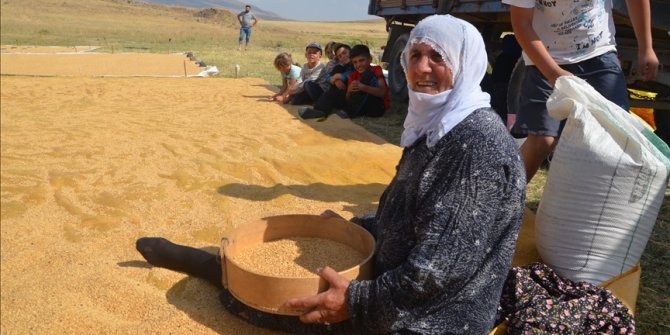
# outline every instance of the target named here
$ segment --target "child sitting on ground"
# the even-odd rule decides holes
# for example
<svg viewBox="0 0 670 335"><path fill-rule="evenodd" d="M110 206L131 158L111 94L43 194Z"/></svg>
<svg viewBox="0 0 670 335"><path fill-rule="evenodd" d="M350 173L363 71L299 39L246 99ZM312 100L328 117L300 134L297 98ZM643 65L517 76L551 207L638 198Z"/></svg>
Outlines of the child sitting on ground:
<svg viewBox="0 0 670 335"><path fill-rule="evenodd" d="M307 60L300 73L300 80L293 87L290 91L291 96L290 100L291 104L296 105L311 104L319 97L322 92L319 83L325 76L325 65L321 63L322 50L320 44L312 42L306 46L305 56Z"/></svg>
<svg viewBox="0 0 670 335"><path fill-rule="evenodd" d="M330 73L338 62L337 58L335 54L335 47L339 44L334 41L330 41L325 45L324 52L329 61L328 62L325 66L324 70L326 74Z"/></svg>
<svg viewBox="0 0 670 335"><path fill-rule="evenodd" d="M284 103L288 103L290 99L290 92L293 86L299 81L301 69L299 66L293 64L291 54L284 52L277 55L274 61L275 68L281 73L282 79L282 86L277 94L270 97L271 100L273 100Z"/></svg>
<svg viewBox="0 0 670 335"><path fill-rule="evenodd" d="M296 105L301 104L311 104L315 102L320 98L322 94L330 89L331 85L329 81L330 75L338 62L337 58L335 54L335 50L338 44L333 41L327 43L324 49L325 55L328 57L329 61L321 72L321 74L317 80L313 81L309 81L303 84L303 89L308 94L311 101L304 102L299 99L297 100L292 99L292 104Z"/></svg>
<svg viewBox="0 0 670 335"><path fill-rule="evenodd" d="M351 51L351 61L355 70L348 75L348 85L346 97L346 106L345 110L350 118L361 116L376 117L381 117L390 106L390 102L389 91L386 84L382 68L376 65L371 65L372 56L368 47L364 45L355 45Z"/></svg>
<svg viewBox="0 0 670 335"><path fill-rule="evenodd" d="M327 79L329 84L328 87L314 103L314 108L301 108L298 113L303 119L322 118L331 113L334 108L341 109L345 109L346 99L346 82L348 74L354 71L353 67L350 60L350 54L351 48L345 44L337 44L335 47L335 54L338 60L338 64L334 66L333 70L328 74Z"/></svg>
<svg viewBox="0 0 670 335"><path fill-rule="evenodd" d="M317 102L314 109L304 109L299 115L305 119L326 117L332 108L338 106L338 101L335 99L343 99L343 108L346 115L339 115L342 116L352 118L360 116L381 117L390 106L389 92L384 77L382 68L376 65L371 65L372 56L368 47L364 45L356 45L351 49L350 57L354 70L332 75L334 85L338 85L338 80L342 80L342 85L346 90L343 96L330 96L332 104L329 106L323 103L322 98ZM331 88L327 93L334 92Z"/></svg>

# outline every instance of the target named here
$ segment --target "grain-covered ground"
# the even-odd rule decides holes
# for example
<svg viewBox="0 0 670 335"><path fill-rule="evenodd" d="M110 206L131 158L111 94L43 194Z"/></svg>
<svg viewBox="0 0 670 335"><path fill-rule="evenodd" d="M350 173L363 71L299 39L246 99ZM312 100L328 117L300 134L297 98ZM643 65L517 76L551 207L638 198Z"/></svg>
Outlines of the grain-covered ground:
<svg viewBox="0 0 670 335"><path fill-rule="evenodd" d="M88 333L104 328L106 323L87 321L107 315L118 328L106 329L106 333L128 333L127 321L114 320L107 308L92 308L91 298L82 299L80 307L66 305L51 293L69 271L71 278L84 268L92 267L87 279L101 278L115 293L97 290L95 301L112 300L121 309L136 298L108 282L114 277L125 283L127 272L142 264L130 259L131 266L113 274L98 274L99 267L72 255L67 267L52 266L44 268L32 266L28 260L57 254L63 245L48 245L48 249L30 249L43 240L37 232L59 234L86 244L81 249L97 252L114 238L96 230L120 230L133 240L138 233L149 233L145 226L164 225L158 220L136 226L119 224L114 215L144 210L134 202L144 203L155 197L151 206L163 206L146 215L178 210L179 217L159 232L186 236L179 241L205 246L216 246L216 236L221 228L213 223L205 228L185 219L213 204L221 214L229 209L215 201L194 209L194 199L172 202L181 195L167 186L170 179L190 194L215 182L199 179L200 173L224 168L208 162L221 160L219 152L244 142L258 147L238 152L231 164L241 165L233 174L239 183L216 191L226 191L234 205L244 202L252 212L268 198L285 210L317 211L342 199L330 193L349 193L355 197L366 195L366 205L340 205L345 215L373 208L386 180L354 187L320 182L259 187L258 169L280 165L256 162L268 160L270 142L260 147L252 134L230 143L221 140L230 116L234 122L238 114L209 112L232 109L230 91L249 97L240 109L259 111L262 117L242 118L247 127L272 132L263 125L265 114L278 110L293 115L286 121L310 128L316 133L299 140L293 135L277 136L278 144L293 156L293 147L314 150L319 146L310 141L334 138L349 143L371 136L334 117L323 123L305 123L295 119L295 110L260 101L279 84L279 76L271 63L277 52L290 51L296 63L302 63L304 47L309 41L368 44L377 56L387 37L384 21L326 23L318 22L259 21L247 52L237 52L238 25L232 13L224 10L202 10L150 5L132 0L7 0L2 3L0 26L3 62L7 52L52 52L79 53L94 45L95 51L111 54L147 52L171 55L191 51L209 65L218 66L221 78L105 78L32 75L28 77L3 75L1 81L2 160L1 273L2 316L1 333L55 333L71 327L66 333ZM670 334L670 191L666 191L665 201L641 263L643 268L636 317L639 334ZM146 278L168 293L154 295L147 309L159 311L176 307L203 325L176 329L173 333L225 332L231 323L202 306L219 305L209 293L198 293L208 301L176 299L175 292L182 292L194 282L180 275L150 271ZM391 112L381 119L357 119L352 121L389 142L397 145L407 105L394 102ZM528 187L528 207L536 209L542 195L545 173L540 173ZM154 165L173 173L164 174L145 190L134 174L144 175ZM52 214L59 230L34 218L39 214L33 208L52 198L59 200L57 204L41 208ZM151 312L126 312L131 324L141 319L154 324L160 323ZM302 181L322 174L282 165L278 174L307 174ZM124 240L124 252L103 250L110 258L139 257ZM171 151L190 168L173 167L177 163L152 160ZM94 181L99 197L83 186L93 183L88 176L97 174L105 165L106 175ZM385 153L396 155L398 148L372 136ZM140 192L131 206L117 198L123 193ZM25 294L39 294L23 305L31 307L13 311ZM143 142L141 149L130 149L131 155L122 151L132 141ZM43 324L42 318L61 323L50 332ZM75 216L58 220L59 205ZM76 282L61 287L87 294ZM169 70L183 74L183 58ZM58 163L43 163L44 156L60 156ZM235 64L241 65L240 79L233 81ZM324 160L333 150L309 155ZM192 151L209 159L183 158ZM84 206L70 206L72 199L89 203ZM80 315L76 323L59 315ZM194 138L198 145L176 145ZM312 208L306 200L326 201ZM207 122L200 119L199 112L211 116ZM17 268L14 264L17 258L27 263ZM282 139L288 136L297 142L295 146ZM31 275L14 274L18 270L28 271ZM135 331L158 332L147 327ZM206 141L199 136L214 132ZM286 207L295 198L304 200ZM171 283L179 283L174 291L169 289ZM96 109L113 111L108 116ZM254 176L246 185L239 181ZM103 237L88 241L91 235ZM89 332L84 325L94 325ZM117 262L107 259L113 267Z"/></svg>
<svg viewBox="0 0 670 335"><path fill-rule="evenodd" d="M216 289L203 281L163 269L150 267L133 248L136 239L143 236L164 236L176 242L214 250L221 237L236 226L266 216L296 213L318 213L331 208L346 217L374 211L377 199L394 172L400 149L347 120L333 117L324 122L305 122L296 117L296 109L267 101L274 88L260 79L107 77L75 76L36 77L32 76L2 76L0 91L2 199L1 208L1 329L3 334L129 334L133 333L254 334L262 332L225 312L218 302ZM47 54L39 66L52 75L59 73L57 61L50 62ZM143 62L129 62L121 54L116 65L128 69ZM3 57L2 73L19 72ZM183 71L182 57L164 65ZM157 55L152 62L160 65L165 55ZM99 55L101 61L114 62L108 55Z"/></svg>

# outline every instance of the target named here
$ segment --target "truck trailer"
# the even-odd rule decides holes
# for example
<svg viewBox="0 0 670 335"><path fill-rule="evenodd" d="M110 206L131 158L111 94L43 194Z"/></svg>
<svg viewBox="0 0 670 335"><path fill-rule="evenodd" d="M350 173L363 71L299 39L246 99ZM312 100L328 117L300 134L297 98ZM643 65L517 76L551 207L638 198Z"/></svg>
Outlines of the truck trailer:
<svg viewBox="0 0 670 335"><path fill-rule="evenodd" d="M385 18L388 37L381 60L387 68L389 75L389 88L392 96L397 100L405 101L407 97L407 85L404 73L400 63L400 55L408 40L410 31L421 19L434 14L450 14L472 23L481 33L486 46L490 65L501 50L501 36L512 32L509 7L498 0L369 0L368 14ZM637 43L628 15L625 0L613 0L613 13L615 18L617 50L630 88L658 93L655 100L631 100L632 106L659 109L670 124L670 49L670 0L651 0L652 37L655 51L659 59L660 65L657 77L654 82L643 82L637 79ZM524 68L522 58L515 68L509 86L508 97L512 98L518 96L518 82ZM514 99L507 99L510 106L510 112L514 113Z"/></svg>

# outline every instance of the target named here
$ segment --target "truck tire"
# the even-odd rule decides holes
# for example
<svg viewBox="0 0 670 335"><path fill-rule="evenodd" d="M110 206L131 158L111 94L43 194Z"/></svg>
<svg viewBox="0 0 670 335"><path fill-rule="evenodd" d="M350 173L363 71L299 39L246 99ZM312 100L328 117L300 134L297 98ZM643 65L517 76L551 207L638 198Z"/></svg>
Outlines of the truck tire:
<svg viewBox="0 0 670 335"><path fill-rule="evenodd" d="M389 64L389 87L391 99L395 101L404 102L408 100L407 82L404 71L401 64L400 58L409 38L409 34L406 33L399 36L395 41L391 50L391 56Z"/></svg>

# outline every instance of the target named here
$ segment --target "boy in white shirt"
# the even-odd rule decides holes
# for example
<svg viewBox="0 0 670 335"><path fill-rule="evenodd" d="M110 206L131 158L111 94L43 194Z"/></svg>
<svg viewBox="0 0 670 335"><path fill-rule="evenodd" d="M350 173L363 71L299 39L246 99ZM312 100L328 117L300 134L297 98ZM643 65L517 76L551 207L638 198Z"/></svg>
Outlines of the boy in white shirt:
<svg viewBox="0 0 670 335"><path fill-rule="evenodd" d="M529 136L521 147L521 154L524 161L528 181L530 181L542 163L553 150L556 145L564 124L548 115L546 102L558 77L566 75L576 75L585 80L605 97L628 111L629 103L625 78L616 53L614 22L612 14L612 0L501 0L511 6L511 20L515 35L522 48L526 69L525 77L522 84L516 120L512 133ZM643 80L652 80L656 75L659 62L652 48L649 0L626 0L631 21L638 44L638 63Z"/></svg>
<svg viewBox="0 0 670 335"><path fill-rule="evenodd" d="M321 63L322 51L320 44L313 42L306 46L305 56L308 62L303 65L300 75L300 79L296 85L295 84L290 92L292 96L290 100L291 104L298 105L312 104L320 95L320 82L325 80L325 64ZM319 90L310 89L310 86L314 86L319 87Z"/></svg>

